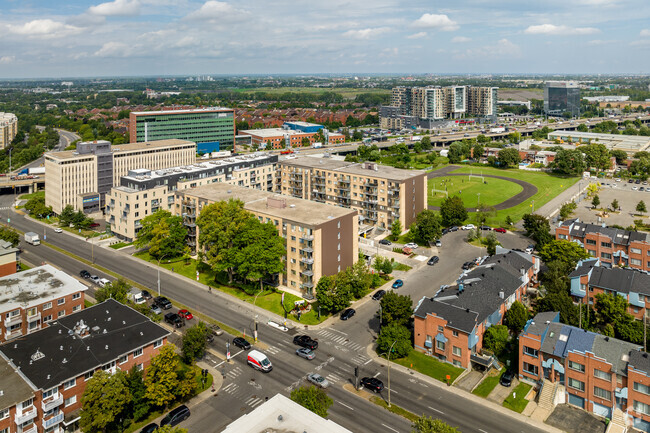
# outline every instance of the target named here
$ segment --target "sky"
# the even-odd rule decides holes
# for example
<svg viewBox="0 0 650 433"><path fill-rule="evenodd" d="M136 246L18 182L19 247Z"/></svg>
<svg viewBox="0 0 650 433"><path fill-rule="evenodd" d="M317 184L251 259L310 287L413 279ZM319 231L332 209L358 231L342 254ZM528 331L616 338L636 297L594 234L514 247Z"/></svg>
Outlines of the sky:
<svg viewBox="0 0 650 433"><path fill-rule="evenodd" d="M424 0L207 0L116 0L107 2L72 0L0 0L0 78L197 75L204 74L428 73L599 74L637 74L650 72L650 0Z"/></svg>

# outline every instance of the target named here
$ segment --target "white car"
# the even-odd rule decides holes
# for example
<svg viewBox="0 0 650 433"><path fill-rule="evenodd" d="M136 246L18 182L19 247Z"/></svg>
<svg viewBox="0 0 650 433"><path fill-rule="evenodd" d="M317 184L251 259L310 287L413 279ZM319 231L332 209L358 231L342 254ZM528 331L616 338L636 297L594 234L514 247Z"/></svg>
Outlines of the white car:
<svg viewBox="0 0 650 433"><path fill-rule="evenodd" d="M91 275L89 278L89 279L92 283L97 284L99 283L100 279L99 277L95 275Z"/></svg>
<svg viewBox="0 0 650 433"><path fill-rule="evenodd" d="M472 230L476 228L473 224L468 224L466 225L461 227L462 230Z"/></svg>
<svg viewBox="0 0 650 433"><path fill-rule="evenodd" d="M323 377L320 375L316 373L312 373L307 376L307 380L317 386L322 388L326 388L329 386L329 382Z"/></svg>
<svg viewBox="0 0 650 433"><path fill-rule="evenodd" d="M404 246L411 249L415 249L418 248L418 244L411 242L412 243L408 243Z"/></svg>
<svg viewBox="0 0 650 433"><path fill-rule="evenodd" d="M110 280L109 280L105 278L101 278L97 283L100 287L104 288L106 285L110 283Z"/></svg>
<svg viewBox="0 0 650 433"><path fill-rule="evenodd" d="M57 233L62 233L62 229L60 228L54 228L54 232Z"/></svg>

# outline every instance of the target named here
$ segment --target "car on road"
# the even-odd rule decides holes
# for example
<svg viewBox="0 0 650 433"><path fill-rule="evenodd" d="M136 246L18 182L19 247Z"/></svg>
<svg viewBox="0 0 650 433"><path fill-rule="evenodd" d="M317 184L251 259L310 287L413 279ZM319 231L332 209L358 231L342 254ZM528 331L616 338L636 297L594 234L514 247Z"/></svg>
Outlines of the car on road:
<svg viewBox="0 0 650 433"><path fill-rule="evenodd" d="M441 241L438 239L436 240L435 241L435 246L437 247L441 247L442 245Z"/></svg>
<svg viewBox="0 0 650 433"><path fill-rule="evenodd" d="M387 239L381 239L380 241L379 239L379 244L384 245L392 245L391 241Z"/></svg>
<svg viewBox="0 0 650 433"><path fill-rule="evenodd" d="M293 344L298 345L302 347L314 350L318 348L318 342L314 340L310 337L307 335L296 335L293 340Z"/></svg>
<svg viewBox="0 0 650 433"><path fill-rule="evenodd" d="M211 324L210 323L209 328L212 332L215 335L220 336L223 334L223 330L217 325L215 324Z"/></svg>
<svg viewBox="0 0 650 433"><path fill-rule="evenodd" d="M184 319L186 320L190 320L194 318L193 317L192 313L185 309L182 309L178 311L178 315Z"/></svg>
<svg viewBox="0 0 650 433"><path fill-rule="evenodd" d="M313 384L321 388L325 388L329 387L329 382L322 376L316 373L312 373L307 376L307 380Z"/></svg>
<svg viewBox="0 0 650 433"><path fill-rule="evenodd" d="M460 228L463 230L469 230L477 228L472 224L468 224L463 226Z"/></svg>
<svg viewBox="0 0 650 433"><path fill-rule="evenodd" d="M251 344L243 338L241 337L235 337L232 342L235 346L240 348L244 350L248 350L251 348Z"/></svg>
<svg viewBox="0 0 650 433"><path fill-rule="evenodd" d="M57 233L62 233L62 229L57 227L58 228L54 228L54 232Z"/></svg>
<svg viewBox="0 0 650 433"><path fill-rule="evenodd" d="M151 311L156 314L162 314L162 311L158 305L154 304L153 303L150 307Z"/></svg>
<svg viewBox="0 0 650 433"><path fill-rule="evenodd" d="M492 230L492 228L490 226L482 225L480 227L481 230L488 231Z"/></svg>
<svg viewBox="0 0 650 433"><path fill-rule="evenodd" d="M378 301L382 299L386 292L386 291L382 289L383 290L379 290L372 295L372 299L376 301Z"/></svg>
<svg viewBox="0 0 650 433"><path fill-rule="evenodd" d="M513 371L512 370L508 370L502 374L500 379L499 382L502 386L506 387L510 387L515 376Z"/></svg>
<svg viewBox="0 0 650 433"><path fill-rule="evenodd" d="M91 274L86 270L81 270L79 273L80 277L84 278L85 279L89 279L91 276Z"/></svg>
<svg viewBox="0 0 650 433"><path fill-rule="evenodd" d="M154 423L151 423L143 428L140 432L141 433L151 433L155 432L158 428L158 425Z"/></svg>
<svg viewBox="0 0 650 433"><path fill-rule="evenodd" d="M428 260L427 264L431 266L432 266L439 262L439 257L437 256L433 256Z"/></svg>
<svg viewBox="0 0 650 433"><path fill-rule="evenodd" d="M384 386L382 381L376 378L372 377L365 377L361 379L361 384L362 386L371 390L377 393L381 392L383 390Z"/></svg>
<svg viewBox="0 0 650 433"><path fill-rule="evenodd" d="M179 328L185 325L184 321L178 314L174 313L166 313L164 317L165 322L174 326L177 328Z"/></svg>
<svg viewBox="0 0 650 433"><path fill-rule="evenodd" d="M403 281L404 280L399 279L395 280L391 287L394 289L399 289L399 288L403 287L404 283Z"/></svg>
<svg viewBox="0 0 650 433"><path fill-rule="evenodd" d="M523 251L528 254L532 254L534 250L534 246L532 245L530 245Z"/></svg>
<svg viewBox="0 0 650 433"><path fill-rule="evenodd" d="M88 278L92 283L97 284L99 283L100 279L99 277L95 275L92 275L89 277Z"/></svg>
<svg viewBox="0 0 650 433"><path fill-rule="evenodd" d="M351 318L355 315L356 311L352 308L348 308L342 312L340 316L341 320L347 320Z"/></svg>
<svg viewBox="0 0 650 433"><path fill-rule="evenodd" d="M172 307L172 303L165 297L161 296L154 298L154 304L159 306L160 308L165 310L173 308Z"/></svg>
<svg viewBox="0 0 650 433"><path fill-rule="evenodd" d="M315 357L315 352L307 347L303 347L296 350L296 354L299 356L308 360L313 360Z"/></svg>
<svg viewBox="0 0 650 433"><path fill-rule="evenodd" d="M445 228L443 228L441 233L443 236L448 233L449 233L449 229Z"/></svg>
<svg viewBox="0 0 650 433"><path fill-rule="evenodd" d="M637 183L637 185L641 183L641 182L638 178L635 182L636 185Z"/></svg>
<svg viewBox="0 0 650 433"><path fill-rule="evenodd" d="M101 278L96 284L103 288L107 286L106 285L110 283L110 280L109 280L105 278Z"/></svg>
<svg viewBox="0 0 650 433"><path fill-rule="evenodd" d="M166 417L162 419L160 425L161 427L167 425L174 426L186 419L190 416L190 411L188 407L184 405L182 405L171 411Z"/></svg>
<svg viewBox="0 0 650 433"><path fill-rule="evenodd" d="M141 292L141 296L146 300L148 300L152 298L152 296L150 292L146 290L142 290Z"/></svg>
<svg viewBox="0 0 650 433"><path fill-rule="evenodd" d="M505 233L508 231L504 228L498 227L500 228L495 228L494 231L500 233Z"/></svg>
<svg viewBox="0 0 650 433"><path fill-rule="evenodd" d="M407 248L414 249L418 248L418 244L416 243L410 242L412 243L408 243L404 246Z"/></svg>

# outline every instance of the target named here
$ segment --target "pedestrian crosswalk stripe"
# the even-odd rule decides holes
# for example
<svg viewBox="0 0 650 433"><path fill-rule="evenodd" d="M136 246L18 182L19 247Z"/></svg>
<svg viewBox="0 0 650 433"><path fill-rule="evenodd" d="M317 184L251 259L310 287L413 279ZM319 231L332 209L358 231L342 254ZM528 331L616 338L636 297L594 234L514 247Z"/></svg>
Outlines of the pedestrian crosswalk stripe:
<svg viewBox="0 0 650 433"><path fill-rule="evenodd" d="M277 348L272 346L268 348L267 351L268 352L275 355L276 354L280 352L280 349Z"/></svg>
<svg viewBox="0 0 650 433"><path fill-rule="evenodd" d="M258 398L253 401L247 404L253 408L254 408L262 403L264 401L260 398Z"/></svg>

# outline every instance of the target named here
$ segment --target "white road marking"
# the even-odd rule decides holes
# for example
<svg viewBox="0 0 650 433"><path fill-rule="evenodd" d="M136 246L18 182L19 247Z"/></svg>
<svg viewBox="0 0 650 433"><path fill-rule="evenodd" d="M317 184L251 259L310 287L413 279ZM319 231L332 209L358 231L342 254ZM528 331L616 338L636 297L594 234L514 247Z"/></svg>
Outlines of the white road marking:
<svg viewBox="0 0 650 433"><path fill-rule="evenodd" d="M369 359L368 361L363 364L364 365L366 365L372 361L372 359Z"/></svg>
<svg viewBox="0 0 650 433"><path fill-rule="evenodd" d="M393 390L390 390L391 393L393 393L397 394L397 391Z"/></svg>
<svg viewBox="0 0 650 433"><path fill-rule="evenodd" d="M337 330L333 328L330 328L331 331L334 331L347 336L348 334L344 332Z"/></svg>
<svg viewBox="0 0 650 433"><path fill-rule="evenodd" d="M434 408L430 406L428 406L428 408L441 414L443 414L445 413L441 411Z"/></svg>
<svg viewBox="0 0 650 433"><path fill-rule="evenodd" d="M375 378L381 374L381 372L377 372L373 377Z"/></svg>
<svg viewBox="0 0 650 433"><path fill-rule="evenodd" d="M353 410L355 409L339 401L337 401L338 403L347 408L351 410Z"/></svg>
<svg viewBox="0 0 650 433"><path fill-rule="evenodd" d="M486 433L487 433L485 430L479 429L478 428L479 432Z"/></svg>
<svg viewBox="0 0 650 433"><path fill-rule="evenodd" d="M383 426L397 433L399 433L398 430L395 429L387 425L382 423L382 427Z"/></svg>

